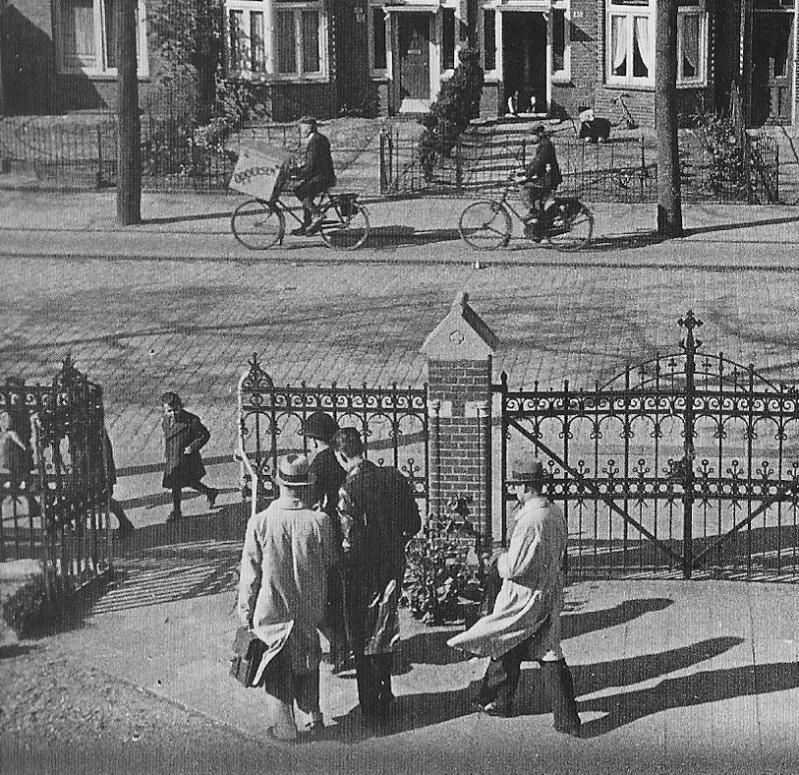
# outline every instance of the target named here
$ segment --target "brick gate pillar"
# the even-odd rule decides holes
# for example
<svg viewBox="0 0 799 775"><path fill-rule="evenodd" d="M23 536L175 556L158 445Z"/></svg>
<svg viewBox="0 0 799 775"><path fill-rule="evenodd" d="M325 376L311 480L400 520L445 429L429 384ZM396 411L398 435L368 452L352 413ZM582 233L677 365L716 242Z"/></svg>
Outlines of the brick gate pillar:
<svg viewBox="0 0 799 775"><path fill-rule="evenodd" d="M429 485L430 489L429 512L437 518L444 516L447 502L452 497L472 497L469 518L480 533L487 536L491 531L491 429L490 420L492 365L492 355L498 344L498 338L470 306L468 294L462 292L454 301L448 314L428 336L420 350L427 356L429 415Z"/></svg>

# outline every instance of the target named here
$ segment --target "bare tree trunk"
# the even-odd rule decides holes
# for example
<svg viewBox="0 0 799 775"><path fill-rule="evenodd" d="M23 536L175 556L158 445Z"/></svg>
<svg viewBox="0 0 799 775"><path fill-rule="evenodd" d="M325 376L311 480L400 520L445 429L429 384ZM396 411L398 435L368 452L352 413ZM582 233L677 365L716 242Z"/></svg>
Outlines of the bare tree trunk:
<svg viewBox="0 0 799 775"><path fill-rule="evenodd" d="M117 5L118 122L117 183L117 222L121 225L138 224L141 220L141 161L136 40L136 0L118 0Z"/></svg>
<svg viewBox="0 0 799 775"><path fill-rule="evenodd" d="M682 236L682 221L680 175L677 128L677 16L678 0L658 0L656 23L655 92L655 115L658 149L658 199L657 226L658 234L668 237Z"/></svg>

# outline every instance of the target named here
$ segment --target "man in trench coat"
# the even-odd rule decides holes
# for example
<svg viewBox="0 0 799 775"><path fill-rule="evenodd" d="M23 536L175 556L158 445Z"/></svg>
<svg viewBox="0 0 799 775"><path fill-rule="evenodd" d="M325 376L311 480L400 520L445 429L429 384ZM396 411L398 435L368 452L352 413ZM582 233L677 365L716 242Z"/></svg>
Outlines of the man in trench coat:
<svg viewBox="0 0 799 775"><path fill-rule="evenodd" d="M393 696L391 688L392 650L399 639L398 602L406 565L405 544L420 530L421 522L412 487L396 467L380 467L365 459L361 437L354 428L342 428L333 437L332 448L347 476L340 490L338 509L342 528L345 584L345 607L351 643L355 657L359 700L364 721L369 725L378 727L389 720Z"/></svg>
<svg viewBox="0 0 799 775"><path fill-rule="evenodd" d="M321 650L318 629L324 620L326 605L326 577L337 558L328 514L310 507L312 479L305 455L289 454L279 462L277 478L280 488L280 497L248 521L242 555L238 603L239 618L267 647L253 684L263 683L267 693L277 702L272 728L274 737L285 740L296 739L297 733L294 712L295 699L299 709L310 716L310 730L324 727L319 701L319 669Z"/></svg>
<svg viewBox="0 0 799 775"><path fill-rule="evenodd" d="M521 505L507 552L497 558L497 568L502 584L492 612L478 621L469 630L450 639L450 646L491 658L475 706L490 715L509 716L513 714L513 699L519 682L522 660L537 660L541 666L544 684L554 715L554 726L557 731L579 737L581 724L576 705L572 677L563 655L560 642L560 616L563 605L563 582L562 565L566 551L567 525L562 510L542 495L545 478L541 462L531 464L520 461L513 466L512 477L518 481L515 493Z"/></svg>
<svg viewBox="0 0 799 775"><path fill-rule="evenodd" d="M178 520L182 517L181 492L183 488L191 488L206 495L209 508L213 508L219 491L201 482L206 472L199 450L210 440L210 433L197 416L185 410L178 394L166 391L161 398L164 416L162 423L165 443L165 465L162 486L172 492L173 509L167 520L169 522Z"/></svg>

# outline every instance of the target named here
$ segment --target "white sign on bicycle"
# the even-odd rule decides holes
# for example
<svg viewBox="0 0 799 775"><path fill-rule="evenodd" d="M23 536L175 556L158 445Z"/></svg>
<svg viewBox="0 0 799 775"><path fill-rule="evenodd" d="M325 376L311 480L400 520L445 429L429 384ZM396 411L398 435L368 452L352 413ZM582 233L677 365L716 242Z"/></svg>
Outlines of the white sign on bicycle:
<svg viewBox="0 0 799 775"><path fill-rule="evenodd" d="M286 179L291 161L291 157L283 151L276 151L268 152L252 147L243 147L241 151L229 185L231 189L268 201L280 194L280 189Z"/></svg>

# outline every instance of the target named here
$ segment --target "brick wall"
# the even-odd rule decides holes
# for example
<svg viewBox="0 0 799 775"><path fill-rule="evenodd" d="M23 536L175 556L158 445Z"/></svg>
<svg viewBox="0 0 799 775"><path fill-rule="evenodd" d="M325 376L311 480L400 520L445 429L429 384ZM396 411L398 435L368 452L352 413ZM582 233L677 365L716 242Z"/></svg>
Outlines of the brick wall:
<svg viewBox="0 0 799 775"><path fill-rule="evenodd" d="M471 496L473 500L471 519L484 532L490 531L490 516L489 495L490 483L489 426L487 414L490 399L491 359L475 361L440 361L431 359L428 363L428 395L431 403L430 420L430 511L438 516L444 513L447 500L454 496Z"/></svg>
<svg viewBox="0 0 799 775"><path fill-rule="evenodd" d="M579 105L593 105L596 82L596 61L602 49L600 34L599 20L601 16L601 4L593 0L572 0L571 7L572 19L570 27L570 82L564 83L552 82L552 103L550 111L553 116L576 118Z"/></svg>

